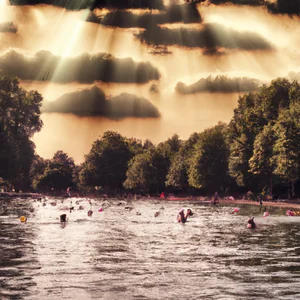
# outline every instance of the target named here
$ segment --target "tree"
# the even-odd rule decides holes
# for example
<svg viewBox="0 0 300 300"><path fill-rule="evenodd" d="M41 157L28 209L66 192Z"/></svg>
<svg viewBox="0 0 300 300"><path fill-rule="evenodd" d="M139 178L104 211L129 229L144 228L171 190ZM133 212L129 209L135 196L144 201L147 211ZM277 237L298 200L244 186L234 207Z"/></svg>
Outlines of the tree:
<svg viewBox="0 0 300 300"><path fill-rule="evenodd" d="M126 173L126 179L124 183L124 188L131 190L135 190L147 192L150 192L154 184L155 180L153 177L153 172L151 164L151 149L148 152L136 155L130 160L128 165L128 169Z"/></svg>
<svg viewBox="0 0 300 300"><path fill-rule="evenodd" d="M294 84L285 79L279 78L272 81L269 86L264 85L257 93L252 93L246 94L240 97L238 102L238 106L234 111L234 115L229 125L230 131L230 161L229 166L230 172L240 186L246 186L254 189L258 187L261 180L261 176L262 172L251 172L249 162L253 155L255 138L263 129L267 124L274 125L278 117L280 111L288 108L296 94Z"/></svg>
<svg viewBox="0 0 300 300"><path fill-rule="evenodd" d="M182 189L188 185L188 181L187 164L185 157L182 152L179 152L175 154L175 155L170 166L166 179L167 179L166 184L167 186L171 186L177 188Z"/></svg>
<svg viewBox="0 0 300 300"><path fill-rule="evenodd" d="M41 95L35 91L26 91L20 87L18 79L0 75L0 138L3 143L0 144L0 161L7 161L0 165L0 174L2 174L4 179L11 181L14 185L16 189L24 188L28 188L30 184L29 180L30 166L33 159L35 146L30 139L34 133L39 131L42 126L42 122L40 118L40 110L42 99Z"/></svg>
<svg viewBox="0 0 300 300"><path fill-rule="evenodd" d="M34 182L34 187L39 190L51 191L52 189L61 191L65 191L68 187L75 188L77 180L76 175L76 167L73 158L70 158L67 154L62 151L57 151L51 160L46 162L41 160L37 161L36 168L37 173ZM41 173L43 164L47 163L42 174Z"/></svg>
<svg viewBox="0 0 300 300"><path fill-rule="evenodd" d="M272 196L272 186L273 188L272 180L274 167L273 160L273 149L275 141L276 140L273 125L267 124L269 125L264 126L263 130L256 136L254 143L254 148L253 155L249 162L250 171L254 174L261 174L266 175L269 180L269 195Z"/></svg>
<svg viewBox="0 0 300 300"><path fill-rule="evenodd" d="M200 140L195 146L195 152L191 160L191 165L189 171L189 184L196 188L203 188L210 192L217 190L224 190L226 185L228 184L228 168L229 148L226 139L226 124L221 124L206 130L200 134Z"/></svg>
<svg viewBox="0 0 300 300"><path fill-rule="evenodd" d="M157 192L165 190L165 185L166 177L168 169L167 169L169 161L161 152L156 149L150 149L142 154L137 155L130 160L126 174L127 177L124 183L124 187L127 189L146 192Z"/></svg>
<svg viewBox="0 0 300 300"><path fill-rule="evenodd" d="M189 139L180 144L179 152L176 152L173 158L168 172L167 177L166 185L172 187L179 188L177 189L182 189L188 186L188 171L190 164L190 160L194 153L194 148L195 144L199 141L200 137L199 133L193 133L189 138Z"/></svg>
<svg viewBox="0 0 300 300"><path fill-rule="evenodd" d="M273 161L276 166L274 172L276 174L278 174L283 181L291 185L291 194L289 189L288 193L288 197L295 197L294 186L295 182L300 179L300 152L299 148L300 142L300 106L299 102L291 105L290 109L282 111L279 116L278 121L275 126L276 141L274 147L274 154Z"/></svg>
<svg viewBox="0 0 300 300"><path fill-rule="evenodd" d="M85 160L82 166L82 169L80 173L80 180L82 185L93 186L101 186L104 188L108 188L117 189L122 188L122 185L126 178L127 165L132 156L124 137L117 133L112 131L108 131L103 134L102 138L95 141L89 154L85 156Z"/></svg>

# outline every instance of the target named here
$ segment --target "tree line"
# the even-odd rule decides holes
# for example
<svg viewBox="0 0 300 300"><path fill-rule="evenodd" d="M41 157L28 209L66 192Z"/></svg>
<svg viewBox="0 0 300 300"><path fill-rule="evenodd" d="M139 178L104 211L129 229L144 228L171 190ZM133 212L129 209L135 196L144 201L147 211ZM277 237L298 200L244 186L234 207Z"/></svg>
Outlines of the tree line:
<svg viewBox="0 0 300 300"><path fill-rule="evenodd" d="M17 79L1 75L0 80L0 187L46 192L62 192L68 189L81 192L109 192L118 193L125 192L151 194L165 192L206 195L217 191L226 195L233 195L237 193L244 193L250 190L254 193L263 192L275 197L296 197L300 192L300 91L299 84L280 77L267 85L263 85L258 91L241 95L231 120L228 124L220 123L201 132L195 132L186 140L181 140L177 134L155 146L150 140L143 141L133 138L125 137L116 132L107 131L93 143L90 152L85 155L84 162L78 166L74 160L61 150L57 151L51 159L44 159L35 153L35 146L31 139L32 135L41 130L40 108L43 98L37 91L26 91L21 88Z"/></svg>

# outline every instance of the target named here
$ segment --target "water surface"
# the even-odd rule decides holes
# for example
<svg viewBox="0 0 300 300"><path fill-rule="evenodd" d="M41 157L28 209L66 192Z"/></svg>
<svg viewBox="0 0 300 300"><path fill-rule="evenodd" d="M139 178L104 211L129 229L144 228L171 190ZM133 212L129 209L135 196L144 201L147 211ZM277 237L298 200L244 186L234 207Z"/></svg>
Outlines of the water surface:
<svg viewBox="0 0 300 300"><path fill-rule="evenodd" d="M187 202L152 200L142 201L92 200L93 217L87 217L87 211L91 208L88 199L48 199L41 201L16 199L7 201L0 201L0 299L114 299L296 299L300 298L300 258L300 217L288 217L284 215L286 209L270 208L270 217L263 218L263 211L257 206L239 205L241 211L235 215L231 214L234 206L214 207L197 202ZM177 212L182 207L191 208L195 215L185 224L177 224L176 219ZM246 229L247 219L254 214L258 227L254 230ZM67 213L69 220L65 227L61 225L58 218L61 213ZM21 223L19 218L22 214L28 216L28 223ZM76 208L71 214L68 209L71 204ZM160 212L159 217L153 217L156 211ZM50 202L55 202L57 206L52 206ZM79 205L83 206L84 210L79 210ZM101 206L103 211L97 212Z"/></svg>

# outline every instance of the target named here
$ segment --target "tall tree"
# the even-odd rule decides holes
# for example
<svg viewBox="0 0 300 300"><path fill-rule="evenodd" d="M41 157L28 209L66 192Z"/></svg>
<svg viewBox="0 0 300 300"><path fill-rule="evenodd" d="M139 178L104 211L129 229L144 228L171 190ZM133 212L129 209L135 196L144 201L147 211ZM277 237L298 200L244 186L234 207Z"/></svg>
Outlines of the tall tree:
<svg viewBox="0 0 300 300"><path fill-rule="evenodd" d="M273 180L272 181L274 167L273 156L273 149L275 141L276 140L273 125L267 124L263 129L256 137L254 143L254 148L253 155L249 162L250 171L254 174L263 174L262 178L268 177L268 181L267 185L269 185L269 195L272 196Z"/></svg>
<svg viewBox="0 0 300 300"><path fill-rule="evenodd" d="M217 190L224 190L227 186L228 182L228 167L229 149L226 137L226 124L220 124L212 128L206 130L200 134L200 140L195 146L195 153L191 160L191 165L189 171L189 184L194 187L199 188L203 188L210 192Z"/></svg>
<svg viewBox="0 0 300 300"><path fill-rule="evenodd" d="M182 188L188 187L188 170L190 166L190 160L194 153L195 149L195 145L199 140L201 136L197 133L193 133L186 141L182 142L178 152L174 156L171 162L171 164L168 172L167 177L166 185L172 187L179 189L184 189Z"/></svg>
<svg viewBox="0 0 300 300"><path fill-rule="evenodd" d="M288 108L292 100L292 96L291 90L294 85L285 79L279 78L271 82L269 86L265 85L256 93L245 94L239 98L238 106L234 111L234 115L230 123L230 162L229 166L231 175L236 179L237 183L241 186L246 186L254 189L258 187L262 177L257 175L262 173L260 172L251 172L249 162L253 156L254 146L254 142L258 134L263 130L264 126L268 124L273 125L277 120L280 110Z"/></svg>
<svg viewBox="0 0 300 300"><path fill-rule="evenodd" d="M118 133L112 131L108 131L103 134L102 138L95 141L89 154L86 155L80 175L81 184L89 186L100 186L104 188L108 188L117 189L122 188L122 185L126 178L127 165L132 155L124 138Z"/></svg>
<svg viewBox="0 0 300 300"><path fill-rule="evenodd" d="M294 185L296 181L300 179L300 152L299 148L300 142L300 102L291 105L290 109L282 111L279 116L278 121L274 128L275 128L275 133L277 138L274 147L274 155L273 159L276 166L274 172L274 173L279 175L282 180L287 183L291 186L291 194L290 192L290 188L288 194L289 198L295 196L294 189Z"/></svg>
<svg viewBox="0 0 300 300"><path fill-rule="evenodd" d="M53 189L60 192L65 191L68 187L75 188L76 186L77 178L76 167L73 158L69 157L67 154L60 150L56 152L51 160L46 161L38 160L35 167L36 175L34 179L34 187L41 191L49 191ZM47 164L46 165L42 174L43 164Z"/></svg>
<svg viewBox="0 0 300 300"><path fill-rule="evenodd" d="M42 126L42 122L40 118L40 110L42 99L41 95L35 91L26 91L20 87L18 79L0 75L0 132L1 138L4 142L0 147L0 160L6 160L7 162L0 165L0 172L4 178L12 182L16 189L23 189L28 188L30 183L28 179L29 177L31 163L34 157L34 152L35 146L30 140L34 133L39 131Z"/></svg>

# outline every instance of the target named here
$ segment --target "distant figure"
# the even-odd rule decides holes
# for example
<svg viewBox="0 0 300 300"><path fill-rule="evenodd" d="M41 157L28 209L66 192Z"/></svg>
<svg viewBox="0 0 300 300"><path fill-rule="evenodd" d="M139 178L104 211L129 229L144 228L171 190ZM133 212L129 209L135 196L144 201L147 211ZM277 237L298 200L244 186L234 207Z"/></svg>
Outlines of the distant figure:
<svg viewBox="0 0 300 300"><path fill-rule="evenodd" d="M166 197L165 193L163 191L160 196L160 198L161 198L165 199Z"/></svg>
<svg viewBox="0 0 300 300"><path fill-rule="evenodd" d="M293 211L289 210L286 211L286 216L295 216L295 213Z"/></svg>
<svg viewBox="0 0 300 300"><path fill-rule="evenodd" d="M215 205L219 203L219 194L216 192L215 191L213 198L213 205Z"/></svg>
<svg viewBox="0 0 300 300"><path fill-rule="evenodd" d="M60 222L63 223L67 222L67 215L66 214L62 214L61 216L60 214Z"/></svg>
<svg viewBox="0 0 300 300"><path fill-rule="evenodd" d="M73 205L71 208L70 206L70 214L74 209Z"/></svg>
<svg viewBox="0 0 300 300"><path fill-rule="evenodd" d="M248 222L247 228L250 229L255 229L256 227L256 225L254 221L254 217L253 217L249 219Z"/></svg>
<svg viewBox="0 0 300 300"><path fill-rule="evenodd" d="M157 217L160 215L160 211L156 211L158 212L155 212L154 216Z"/></svg>
<svg viewBox="0 0 300 300"><path fill-rule="evenodd" d="M235 207L232 212L232 214L237 213L241 210L237 207Z"/></svg>
<svg viewBox="0 0 300 300"><path fill-rule="evenodd" d="M193 215L193 211L192 213L191 209L188 209L186 214L184 213L184 209L181 209L178 214L177 219L178 222L181 223L185 223L187 220L188 216L192 216Z"/></svg>
<svg viewBox="0 0 300 300"><path fill-rule="evenodd" d="M91 211L90 209L87 214L89 217L92 217L93 213L92 209Z"/></svg>
<svg viewBox="0 0 300 300"><path fill-rule="evenodd" d="M264 214L263 212L263 217L265 217L269 216L269 214L266 207L265 206Z"/></svg>

